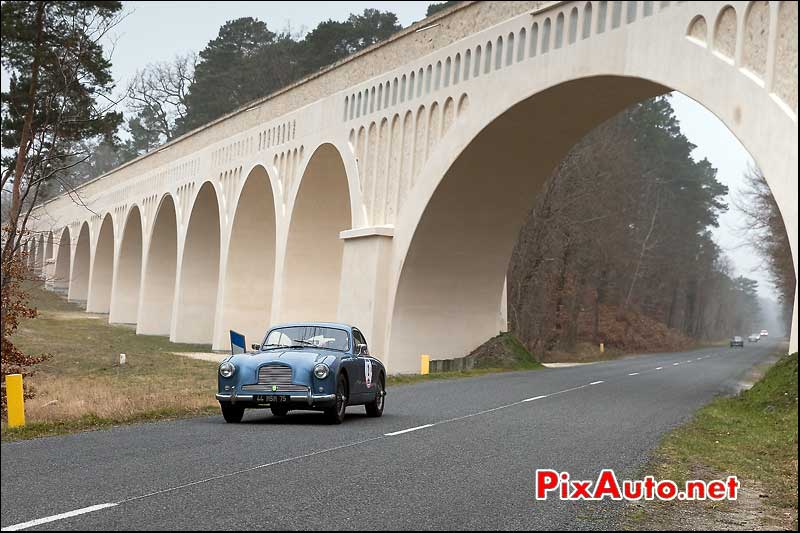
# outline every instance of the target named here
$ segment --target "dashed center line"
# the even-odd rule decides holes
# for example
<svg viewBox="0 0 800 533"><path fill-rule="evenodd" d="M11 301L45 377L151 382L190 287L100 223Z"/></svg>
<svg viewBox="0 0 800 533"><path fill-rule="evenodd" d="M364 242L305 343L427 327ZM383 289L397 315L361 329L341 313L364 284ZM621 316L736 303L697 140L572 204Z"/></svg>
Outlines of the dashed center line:
<svg viewBox="0 0 800 533"><path fill-rule="evenodd" d="M538 396L530 398L523 400L523 402L529 402L545 398L549 397L546 395L541 395L539 396Z"/></svg>
<svg viewBox="0 0 800 533"><path fill-rule="evenodd" d="M640 374L637 372L632 372L634 373L629 373L628 376L635 376Z"/></svg>
<svg viewBox="0 0 800 533"><path fill-rule="evenodd" d="M76 510L30 521L2 528L2 531L17 531L65 519L93 512L112 507L117 506L117 503L104 503Z"/></svg>
<svg viewBox="0 0 800 533"><path fill-rule="evenodd" d="M605 382L601 380L599 381L595 381L590 383L589 385L595 385L604 383Z"/></svg>
<svg viewBox="0 0 800 533"><path fill-rule="evenodd" d="M435 424L425 424L427 425L423 425L394 432L389 433L385 433L384 436L393 436L411 432L431 427Z"/></svg>
<svg viewBox="0 0 800 533"><path fill-rule="evenodd" d="M676 362L672 364L674 365L672 366L677 366L681 363L678 362Z"/></svg>
<svg viewBox="0 0 800 533"><path fill-rule="evenodd" d="M658 367L654 370L663 370L663 367Z"/></svg>

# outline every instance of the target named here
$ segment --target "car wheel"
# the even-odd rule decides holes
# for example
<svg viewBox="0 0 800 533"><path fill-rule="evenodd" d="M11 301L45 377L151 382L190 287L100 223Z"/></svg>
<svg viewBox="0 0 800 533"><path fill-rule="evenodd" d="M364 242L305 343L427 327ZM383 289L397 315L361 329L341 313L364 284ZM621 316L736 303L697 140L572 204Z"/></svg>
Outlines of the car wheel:
<svg viewBox="0 0 800 533"><path fill-rule="evenodd" d="M227 423L240 423L242 419L244 414L245 408L241 406L238 406L227 403L222 403L220 404L223 417Z"/></svg>
<svg viewBox="0 0 800 533"><path fill-rule="evenodd" d="M325 413L329 421L333 424L340 424L344 421L348 397L347 382L344 375L340 375L337 384L335 405L325 410Z"/></svg>
<svg viewBox="0 0 800 533"><path fill-rule="evenodd" d="M376 384L376 392L375 401L365 404L366 414L371 417L380 417L383 413L385 401L385 393L383 385L383 378L381 377Z"/></svg>
<svg viewBox="0 0 800 533"><path fill-rule="evenodd" d="M271 406L270 408L273 415L277 417L282 417L287 415L289 411L288 407L280 406Z"/></svg>

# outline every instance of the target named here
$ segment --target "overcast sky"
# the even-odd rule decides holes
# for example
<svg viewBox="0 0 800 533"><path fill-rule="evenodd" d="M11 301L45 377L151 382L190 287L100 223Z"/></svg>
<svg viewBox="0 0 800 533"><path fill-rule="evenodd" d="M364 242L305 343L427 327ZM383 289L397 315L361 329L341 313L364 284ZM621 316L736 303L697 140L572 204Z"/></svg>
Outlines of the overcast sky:
<svg viewBox="0 0 800 533"><path fill-rule="evenodd" d="M140 2L124 2L128 16L115 30L116 43L112 59L114 76L121 89L136 71L149 63L169 60L176 55L192 51L198 52L216 36L221 25L228 20L244 16L252 16L266 22L269 28L274 31L291 28L292 33L304 32L314 28L321 21L329 19L344 20L351 14L369 8L392 11L398 15L401 25L406 26L424 17L429 1L363 2ZM694 156L699 159L707 157L718 170L718 179L729 187L732 196L742 188L742 177L751 159L748 153L731 133L714 115L692 100L680 94L675 94L672 101L685 135L697 146ZM717 240L733 261L738 274L757 279L763 295L774 298L774 292L759 267L760 261L742 242L738 234L738 214L732 209L721 217L720 228L714 232Z"/></svg>

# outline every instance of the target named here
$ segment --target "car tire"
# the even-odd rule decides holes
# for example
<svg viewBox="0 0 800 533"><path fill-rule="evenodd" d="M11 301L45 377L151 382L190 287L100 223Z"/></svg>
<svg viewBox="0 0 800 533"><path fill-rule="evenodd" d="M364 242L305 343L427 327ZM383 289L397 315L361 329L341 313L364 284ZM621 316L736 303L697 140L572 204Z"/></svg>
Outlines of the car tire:
<svg viewBox="0 0 800 533"><path fill-rule="evenodd" d="M270 409L273 415L274 416L279 417L283 417L287 415L289 411L289 408L284 406L271 406Z"/></svg>
<svg viewBox="0 0 800 533"><path fill-rule="evenodd" d="M222 403L220 404L223 417L227 423L240 423L242 419L244 414L245 408L241 406L238 406L227 403Z"/></svg>
<svg viewBox="0 0 800 533"><path fill-rule="evenodd" d="M383 412L385 401L385 394L383 382L385 382L382 375L376 384L376 393L375 400L369 403L365 404L366 414L370 417L381 417Z"/></svg>
<svg viewBox="0 0 800 533"><path fill-rule="evenodd" d="M335 405L325 410L325 414L329 422L333 424L341 424L345 417L348 396L347 381L343 374L339 376L337 383Z"/></svg>

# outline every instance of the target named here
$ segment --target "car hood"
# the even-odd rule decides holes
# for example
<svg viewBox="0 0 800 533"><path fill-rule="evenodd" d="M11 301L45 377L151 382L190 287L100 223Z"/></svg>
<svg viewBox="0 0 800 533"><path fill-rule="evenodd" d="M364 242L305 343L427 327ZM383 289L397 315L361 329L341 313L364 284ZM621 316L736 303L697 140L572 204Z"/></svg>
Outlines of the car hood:
<svg viewBox="0 0 800 533"><path fill-rule="evenodd" d="M236 356L235 363L239 363L248 366L259 366L266 363L273 362L279 362L294 367L299 367L312 366L319 363L331 364L336 356L326 350L305 350L292 349L288 350L272 350L250 354L241 354Z"/></svg>

